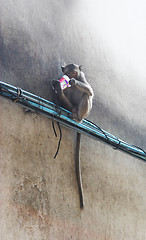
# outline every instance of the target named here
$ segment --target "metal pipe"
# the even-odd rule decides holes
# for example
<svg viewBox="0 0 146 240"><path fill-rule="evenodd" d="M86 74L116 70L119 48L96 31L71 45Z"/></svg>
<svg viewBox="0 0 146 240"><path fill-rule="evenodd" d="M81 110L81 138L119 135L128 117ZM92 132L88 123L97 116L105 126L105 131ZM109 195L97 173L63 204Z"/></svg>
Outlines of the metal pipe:
<svg viewBox="0 0 146 240"><path fill-rule="evenodd" d="M82 123L77 123L73 120L71 119L72 115L71 112L70 112L65 109L61 107L57 106L53 103L52 102L35 95L26 91L22 90L20 95L18 95L18 88L0 81L0 95L1 95L12 100L17 102L25 107L43 114L49 118L53 119L61 124L66 127L87 135L92 138L99 140L106 143L110 145L116 149L123 151L127 153L143 160L146 161L146 152L142 149L138 147L129 144L116 137L102 129L95 124L85 119L83 119Z"/></svg>

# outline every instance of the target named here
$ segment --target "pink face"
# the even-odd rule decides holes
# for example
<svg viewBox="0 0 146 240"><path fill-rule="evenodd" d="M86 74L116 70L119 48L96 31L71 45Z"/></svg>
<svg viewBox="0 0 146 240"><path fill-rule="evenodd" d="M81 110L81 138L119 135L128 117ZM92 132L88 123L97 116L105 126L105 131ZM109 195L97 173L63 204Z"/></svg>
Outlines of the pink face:
<svg viewBox="0 0 146 240"><path fill-rule="evenodd" d="M72 78L76 78L77 76L77 71L74 71L67 73L67 76L71 79Z"/></svg>

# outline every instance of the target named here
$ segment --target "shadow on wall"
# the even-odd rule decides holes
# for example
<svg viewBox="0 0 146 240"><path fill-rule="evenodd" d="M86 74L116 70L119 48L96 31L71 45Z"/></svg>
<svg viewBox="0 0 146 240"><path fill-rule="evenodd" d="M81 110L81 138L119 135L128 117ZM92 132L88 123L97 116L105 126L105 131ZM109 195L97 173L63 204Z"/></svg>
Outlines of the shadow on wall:
<svg viewBox="0 0 146 240"><path fill-rule="evenodd" d="M37 52L36 46L32 39L30 35L22 30L17 30L17 34L14 32L11 33L11 38L5 40L1 31L0 32L0 66L1 78L0 80L13 85L19 87L49 100L54 101L54 96L50 84L52 79L56 79L62 74L59 60L52 54L46 63ZM135 138L134 142L131 142L131 136L134 133L137 126L129 124L119 113L117 116L117 113L103 102L97 94L94 100L94 108L97 108L91 112L90 119L96 123L98 122L99 126L107 130L107 126L109 126L108 131L120 137L124 140L136 145L143 147L145 147L144 143L146 137L142 130L138 130L135 134ZM93 85L96 83L96 78L94 82L92 77ZM97 111L98 113L98 121L96 121L97 117ZM115 130L115 125L116 127L117 130Z"/></svg>
<svg viewBox="0 0 146 240"><path fill-rule="evenodd" d="M78 1L69 1L64 0L60 2L56 1L43 1L43 5L39 0L36 5L31 1L26 4L24 0L23 1L14 3L8 0L8 2L2 2L0 12L0 48L1 80L19 87L43 97L51 100L50 81L57 78L62 74L61 69L61 65L73 62L84 66L84 71L89 61L95 59L95 47L91 49L93 36L91 32L86 29L90 28L84 23L84 13L82 17L78 4ZM90 49L90 57L86 57L87 53ZM98 61L97 57L96 55L96 61ZM83 27L83 22L85 26Z"/></svg>
<svg viewBox="0 0 146 240"><path fill-rule="evenodd" d="M50 64L45 63L40 59L35 50L35 46L31 39L30 35L25 32L21 30L17 31L17 35L11 37L8 41L4 39L0 31L0 61L1 81L3 81L22 88L35 94L40 95L47 98L51 101L50 93L51 93L50 89L50 85L49 81L54 77L57 77L58 73L56 73L56 69L58 69L56 60L52 59ZM57 76L53 76L55 72Z"/></svg>
<svg viewBox="0 0 146 240"><path fill-rule="evenodd" d="M133 83L133 78L128 72L125 77L125 71L115 72L114 58L106 46L99 33L98 24L95 35L94 23L92 27L90 16L94 15L94 19L98 20L98 14L91 8L88 12L89 2L84 1L85 7L81 8L83 1L73 1L61 0L63 1L45 0L36 2L32 1L27 2L23 0L14 2L9 0L1 2L0 15L0 80L21 88L47 99L53 101L53 97L50 84L52 79L56 79L62 74L60 66L66 63L74 62L83 66L83 71L85 72L87 79L94 89L95 95L93 103L93 109L90 115L90 119L96 123L101 127L128 142L138 145L143 146L145 141L145 123L143 119L145 105L142 97ZM136 127L141 124L141 129L137 130ZM139 108L141 103L144 108ZM126 67L122 64L122 70ZM139 114L136 113L141 110Z"/></svg>
<svg viewBox="0 0 146 240"><path fill-rule="evenodd" d="M19 2L15 4L8 0L8 3L2 2L0 13L1 14L0 21L1 19L0 30L0 64L1 78L0 80L22 88L45 98L52 100L50 88L50 81L57 78L61 73L62 75L60 66L66 62L75 61L75 53L78 49L77 48L79 40L77 38L78 33L74 27L74 36L76 40L72 40L72 28L67 27L69 23L65 21L64 14L67 18L72 14L68 12L69 9L73 11L75 2L71 0L69 6L66 0L60 3L55 1L45 2L43 6L38 0L37 5L31 2L25 4L25 1ZM70 17L68 22L71 22ZM66 32L68 36L66 39ZM8 5L10 9L7 9Z"/></svg>

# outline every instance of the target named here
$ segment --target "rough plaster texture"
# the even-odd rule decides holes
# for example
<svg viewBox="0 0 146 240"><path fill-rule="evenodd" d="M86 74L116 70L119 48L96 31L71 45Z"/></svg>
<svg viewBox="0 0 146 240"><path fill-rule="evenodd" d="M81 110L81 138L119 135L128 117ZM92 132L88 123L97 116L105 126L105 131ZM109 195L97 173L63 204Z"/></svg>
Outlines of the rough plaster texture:
<svg viewBox="0 0 146 240"><path fill-rule="evenodd" d="M118 240L138 240L146 238L146 207L145 203L146 199L145 184L145 163L118 151L114 151L111 147L91 139L83 135L81 145L81 160L83 184L85 201L85 207L82 211L80 208L78 192L75 174L74 157L74 152L76 133L68 129L62 128L63 136L59 153L55 161L53 157L57 147L58 140L54 135L50 119L33 113L26 113L22 107L1 97L0 100L0 113L1 119L0 136L0 173L1 179L0 183L1 193L0 197L1 209L0 213L1 239L7 240L16 239L49 240L75 239L84 240L88 239L97 240Z"/></svg>
<svg viewBox="0 0 146 240"><path fill-rule="evenodd" d="M32 0L28 1L22 0L0 0L0 80L19 87L50 100L54 100L50 88L50 81L61 76L61 64L73 62L82 65L87 79L94 89L95 95L93 107L90 118L101 127L112 133L133 144L146 148L145 144L146 140L145 122L146 116L146 99L145 95L146 87L145 82L146 74L139 74L139 69L133 66L133 61L137 56L137 61L142 63L142 59L135 53L131 54L128 51L135 39L134 36L131 40L131 34L133 23L129 22L129 14L133 14L131 17L131 21L135 19L134 4L132 0L122 1L108 0L110 1L92 0L92 4L86 0L48 0ZM123 52L127 50L125 59L121 53L123 48ZM140 35L138 49L140 48L140 40L145 38ZM129 11L126 17L124 7ZM142 21L140 25L145 22L141 15ZM132 2L129 9L126 7ZM146 28L143 26L143 33ZM134 29L138 29L137 24ZM128 44L128 39L132 41ZM136 50L136 45L132 47ZM115 41L114 47L112 40ZM127 46L123 45L126 41ZM144 52L144 46L141 51Z"/></svg>
<svg viewBox="0 0 146 240"><path fill-rule="evenodd" d="M106 240L141 240L146 239L146 193L145 185L146 177L145 172L146 168L145 163L121 152L116 151L104 144L83 136L81 142L81 162L85 204L84 210L80 211L78 191L75 174L74 159L76 133L62 127L63 136L59 153L55 161L53 157L57 148L59 137L54 136L51 121L45 117L32 113L26 113L22 107L5 99L0 96L0 207L0 239L7 240L63 240L73 239L78 240ZM146 85L145 81L146 73L142 63L146 63L144 55L139 55L139 51L144 52L145 46L142 41L145 37L145 10L143 1L136 7L136 1L128 0L110 0L106 1L98 0L81 0L14 0L0 0L0 80L19 87L50 100L54 100L50 87L50 81L57 78L62 74L60 66L66 63L74 62L82 65L88 81L94 89L95 96L91 113L88 118L107 131L127 142L141 147L146 150Z"/></svg>

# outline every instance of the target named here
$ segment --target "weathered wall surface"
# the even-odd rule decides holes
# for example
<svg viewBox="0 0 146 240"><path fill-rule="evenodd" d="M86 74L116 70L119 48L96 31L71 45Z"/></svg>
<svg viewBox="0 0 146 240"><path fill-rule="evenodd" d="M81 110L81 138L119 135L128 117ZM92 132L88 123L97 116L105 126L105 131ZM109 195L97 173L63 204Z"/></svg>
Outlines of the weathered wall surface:
<svg viewBox="0 0 146 240"><path fill-rule="evenodd" d="M49 119L31 113L27 115L21 107L7 100L0 98L1 108L0 107L1 125L1 160L0 164L1 188L1 195L0 199L1 207L0 215L1 239L7 240L16 239L31 239L35 240L46 239L54 240L71 239L78 239L82 240L89 239L111 240L124 239L130 240L137 239L145 239L146 235L145 228L146 224L145 213L145 201L146 197L145 188L145 163L118 151L113 150L104 144L82 136L81 153L82 172L85 203L85 208L81 210L79 204L79 199L75 173L74 161L75 133L62 127L63 136L59 153L56 159L53 158L57 147L57 142Z"/></svg>
<svg viewBox="0 0 146 240"><path fill-rule="evenodd" d="M59 153L55 161L53 157L56 151L59 139L54 136L51 121L45 117L31 113L26 113L22 107L5 99L0 96L0 174L1 178L0 185L0 227L1 225L0 236L2 240L21 239L46 240L78 239L123 240L146 239L146 212L145 173L146 167L144 162L117 151L104 144L82 135L81 152L82 173L85 202L85 209L80 211L78 192L75 175L74 156L76 133L62 127L63 136ZM92 111L89 118L101 127L129 143L137 145L146 149L146 128L145 124L146 114L145 80L146 74L144 66L145 58L143 54L145 47L144 43L145 19L144 2L141 0L141 9L132 1L117 1L113 0L105 1L92 1L92 5L86 0L75 1L39 0L32 1L18 0L0 0L0 80L22 88L53 101L50 86L50 80L61 75L60 66L66 63L74 62L82 65L87 78L93 87L95 94ZM134 22L135 30L131 28ZM144 31L139 31L142 25ZM136 23L133 16L137 16Z"/></svg>

